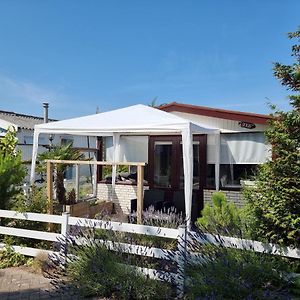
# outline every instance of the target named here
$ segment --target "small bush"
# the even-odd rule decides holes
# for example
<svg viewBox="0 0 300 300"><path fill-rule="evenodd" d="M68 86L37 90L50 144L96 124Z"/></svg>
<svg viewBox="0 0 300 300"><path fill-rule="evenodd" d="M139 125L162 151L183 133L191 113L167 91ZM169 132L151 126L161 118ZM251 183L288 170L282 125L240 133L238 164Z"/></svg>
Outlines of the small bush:
<svg viewBox="0 0 300 300"><path fill-rule="evenodd" d="M46 194L46 190L44 187L40 188L32 186L31 190L26 197L24 194L19 194L11 200L12 206L12 210L20 212L47 213L48 203ZM30 221L26 220L8 219L4 219L6 227L11 227L27 229L31 230L46 231L47 229L47 223L43 222ZM5 242L10 244L26 246L38 248L48 249L51 243L46 241L40 241L33 239L26 238L20 237L10 236L5 238ZM57 224L54 229L58 228Z"/></svg>
<svg viewBox="0 0 300 300"><path fill-rule="evenodd" d="M208 231L212 232L216 232L224 234L240 234L241 230L241 220L239 215L239 211L233 203L227 201L225 194L221 192L215 192L212 196L212 205L206 204L202 212L202 217L198 218L195 225L205 227Z"/></svg>
<svg viewBox="0 0 300 300"><path fill-rule="evenodd" d="M6 245L4 249L0 251L0 269L2 269L10 267L15 267L19 266L24 265L28 262L28 258L25 257L25 256L14 251L10 246Z"/></svg>
<svg viewBox="0 0 300 300"><path fill-rule="evenodd" d="M37 256L32 259L28 264L27 262L27 266L30 267L31 271L35 273L41 273L48 270L49 269L51 264L50 263L47 253L40 252Z"/></svg>
<svg viewBox="0 0 300 300"><path fill-rule="evenodd" d="M21 212L30 212L43 213L47 213L48 207L48 202L46 192L46 188L44 187L38 187L33 185L30 191L27 196L21 193L12 199L12 209Z"/></svg>

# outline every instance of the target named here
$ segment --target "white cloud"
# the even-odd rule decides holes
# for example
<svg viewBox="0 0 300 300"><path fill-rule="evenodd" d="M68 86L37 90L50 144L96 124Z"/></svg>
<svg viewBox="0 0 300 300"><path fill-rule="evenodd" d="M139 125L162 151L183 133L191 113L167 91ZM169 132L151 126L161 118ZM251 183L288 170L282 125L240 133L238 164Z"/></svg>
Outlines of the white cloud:
<svg viewBox="0 0 300 300"><path fill-rule="evenodd" d="M14 79L6 76L0 75L0 99L16 103L19 101L23 101L29 104L39 104L44 101L49 101L52 105L58 106L63 101L67 101L68 97L63 92L63 88L61 87L51 88L43 87L32 82L24 80Z"/></svg>

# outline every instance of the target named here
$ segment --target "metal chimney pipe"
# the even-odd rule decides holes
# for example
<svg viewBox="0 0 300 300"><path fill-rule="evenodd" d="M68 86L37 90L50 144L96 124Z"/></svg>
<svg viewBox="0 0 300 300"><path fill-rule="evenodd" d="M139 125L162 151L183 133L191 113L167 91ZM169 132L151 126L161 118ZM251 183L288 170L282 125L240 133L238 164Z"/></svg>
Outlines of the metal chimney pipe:
<svg viewBox="0 0 300 300"><path fill-rule="evenodd" d="M44 102L43 104L44 112L44 123L48 123L48 114L49 104L48 102Z"/></svg>

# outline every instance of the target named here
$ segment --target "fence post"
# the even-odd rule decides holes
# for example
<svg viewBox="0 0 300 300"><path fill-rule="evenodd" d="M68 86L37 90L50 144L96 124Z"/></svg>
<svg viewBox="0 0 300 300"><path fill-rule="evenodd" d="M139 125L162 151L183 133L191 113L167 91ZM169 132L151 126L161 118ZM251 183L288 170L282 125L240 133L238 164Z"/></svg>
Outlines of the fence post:
<svg viewBox="0 0 300 300"><path fill-rule="evenodd" d="M177 239L178 241L178 253L177 257L178 273L176 281L177 294L178 298L182 298L184 295L186 274L185 273L185 268L187 257L187 228L186 224L184 225L180 225L178 229L179 234Z"/></svg>
<svg viewBox="0 0 300 300"><path fill-rule="evenodd" d="M62 215L61 231L60 246L60 257L61 255L62 264L65 265L67 256L68 248L68 239L69 221L69 213L67 212L63 212Z"/></svg>

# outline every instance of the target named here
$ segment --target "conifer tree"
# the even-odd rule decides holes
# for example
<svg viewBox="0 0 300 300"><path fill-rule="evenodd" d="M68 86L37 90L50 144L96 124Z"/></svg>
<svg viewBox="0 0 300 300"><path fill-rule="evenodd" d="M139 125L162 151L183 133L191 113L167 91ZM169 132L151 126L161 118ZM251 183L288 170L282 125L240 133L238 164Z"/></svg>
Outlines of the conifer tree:
<svg viewBox="0 0 300 300"><path fill-rule="evenodd" d="M274 63L274 75L286 89L293 93L289 97L291 109L288 111L277 110L273 105L273 117L266 132L266 136L269 142L272 146L272 160L266 163L261 166L255 179L257 183L256 188L245 192L246 197L249 201L249 206L252 223L252 238L266 238L271 242L279 243L283 245L300 247L300 27L299 30L288 34L289 38L298 41L292 47L292 57L295 61L290 65L285 65L278 62Z"/></svg>

